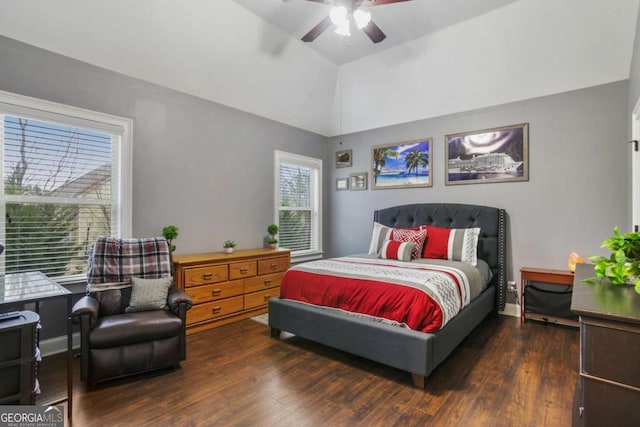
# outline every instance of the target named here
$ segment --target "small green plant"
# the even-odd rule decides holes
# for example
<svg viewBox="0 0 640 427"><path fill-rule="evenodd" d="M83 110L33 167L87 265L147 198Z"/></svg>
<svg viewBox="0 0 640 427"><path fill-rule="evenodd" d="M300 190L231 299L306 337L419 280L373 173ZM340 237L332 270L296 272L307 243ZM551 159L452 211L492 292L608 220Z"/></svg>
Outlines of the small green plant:
<svg viewBox="0 0 640 427"><path fill-rule="evenodd" d="M235 241L231 240L227 240L223 243L223 247L226 248L233 248L237 246L239 244Z"/></svg>
<svg viewBox="0 0 640 427"><path fill-rule="evenodd" d="M270 236L268 240L269 245L274 245L278 243L278 239L277 241L276 236L278 234L279 228L276 224L272 224L267 227L267 231Z"/></svg>
<svg viewBox="0 0 640 427"><path fill-rule="evenodd" d="M171 252L175 251L176 247L173 243L172 245L172 240L176 239L178 236L179 228L173 225L167 225L169 226L165 226L162 230L162 236L168 241L170 248Z"/></svg>
<svg viewBox="0 0 640 427"><path fill-rule="evenodd" d="M609 257L595 256L589 258L594 264L594 270L596 277L585 279L586 283L593 283L599 280L608 280L614 285L635 284L636 291L640 293L640 232L630 232L625 234L621 234L617 225L614 229L614 235L602 242L602 248L610 249L612 253Z"/></svg>

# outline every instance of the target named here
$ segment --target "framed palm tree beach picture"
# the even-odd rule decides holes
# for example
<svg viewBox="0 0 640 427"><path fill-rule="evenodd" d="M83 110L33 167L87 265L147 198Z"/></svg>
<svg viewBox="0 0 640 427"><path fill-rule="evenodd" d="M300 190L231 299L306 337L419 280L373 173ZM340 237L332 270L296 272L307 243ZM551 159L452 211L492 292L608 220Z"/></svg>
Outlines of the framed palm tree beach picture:
<svg viewBox="0 0 640 427"><path fill-rule="evenodd" d="M372 147L372 189L410 188L419 187L432 187L432 138L420 139Z"/></svg>

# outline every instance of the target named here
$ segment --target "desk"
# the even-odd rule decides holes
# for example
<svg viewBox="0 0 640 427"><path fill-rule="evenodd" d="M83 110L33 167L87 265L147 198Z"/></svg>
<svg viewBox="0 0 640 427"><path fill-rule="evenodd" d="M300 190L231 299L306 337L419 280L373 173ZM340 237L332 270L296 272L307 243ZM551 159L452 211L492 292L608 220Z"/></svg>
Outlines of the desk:
<svg viewBox="0 0 640 427"><path fill-rule="evenodd" d="M0 278L0 310L3 305L35 303L37 312L39 313L39 305L41 301L59 298L66 298L67 302L67 403L68 418L72 418L72 397L73 393L72 374L72 320L71 316L72 306L72 293L67 289L49 278L40 272L25 272L27 273L7 274Z"/></svg>

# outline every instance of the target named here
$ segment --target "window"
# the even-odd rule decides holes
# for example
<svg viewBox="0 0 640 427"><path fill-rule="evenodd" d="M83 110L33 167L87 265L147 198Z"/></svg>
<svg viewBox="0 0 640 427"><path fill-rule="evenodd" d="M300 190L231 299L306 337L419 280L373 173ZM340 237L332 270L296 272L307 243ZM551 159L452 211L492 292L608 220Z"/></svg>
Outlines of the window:
<svg viewBox="0 0 640 427"><path fill-rule="evenodd" d="M96 237L102 235L125 237L130 234L130 150L131 120L116 117L12 94L0 91L0 168L3 179L0 194L0 239L6 246L4 256L0 258L0 272L8 274L32 271L39 271L59 281L77 280L85 274L87 268L86 255Z"/></svg>
<svg viewBox="0 0 640 427"><path fill-rule="evenodd" d="M301 261L322 257L322 215L321 211L322 201L322 160L284 152L275 151L275 189L276 221L279 226L279 246L292 250L292 260Z"/></svg>

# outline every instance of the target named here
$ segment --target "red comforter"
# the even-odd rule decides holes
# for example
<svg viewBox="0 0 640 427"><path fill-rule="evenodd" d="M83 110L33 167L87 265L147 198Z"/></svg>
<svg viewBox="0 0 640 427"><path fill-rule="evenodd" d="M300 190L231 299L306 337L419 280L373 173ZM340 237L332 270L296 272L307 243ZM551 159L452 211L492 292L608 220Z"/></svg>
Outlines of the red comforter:
<svg viewBox="0 0 640 427"><path fill-rule="evenodd" d="M467 276L460 270L450 267L420 264L378 259L351 257L340 258L317 261L298 265L286 272L281 285L281 297L284 298L370 316L404 324L412 329L427 332L433 332L439 330L469 302L469 284Z"/></svg>

